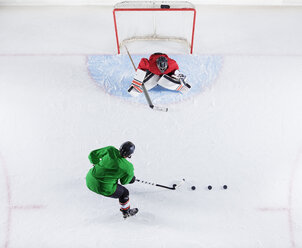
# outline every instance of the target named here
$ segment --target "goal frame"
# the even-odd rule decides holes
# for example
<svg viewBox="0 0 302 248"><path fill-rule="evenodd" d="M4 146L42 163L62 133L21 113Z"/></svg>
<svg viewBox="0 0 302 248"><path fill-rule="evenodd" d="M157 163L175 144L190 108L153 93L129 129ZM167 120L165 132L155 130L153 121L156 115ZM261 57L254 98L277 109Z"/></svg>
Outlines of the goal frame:
<svg viewBox="0 0 302 248"><path fill-rule="evenodd" d="M177 11L175 12L184 11L192 11L193 13L192 32L191 37L190 50L190 54L194 53L193 52L194 37L195 29L196 13L196 9L192 7L190 8L142 8L124 8L114 7L113 14L115 33L116 38L117 50L118 54L120 54L120 50L121 44L119 40L118 30L118 26L116 17L116 13L120 11L127 11L131 12L144 11ZM154 1L154 3L159 3L163 5L171 3L172 2L162 2ZM145 38L152 41L152 37L147 37ZM165 40L169 40L168 36L167 38L166 36ZM182 2L177 2L180 3ZM189 2L184 2L187 3Z"/></svg>

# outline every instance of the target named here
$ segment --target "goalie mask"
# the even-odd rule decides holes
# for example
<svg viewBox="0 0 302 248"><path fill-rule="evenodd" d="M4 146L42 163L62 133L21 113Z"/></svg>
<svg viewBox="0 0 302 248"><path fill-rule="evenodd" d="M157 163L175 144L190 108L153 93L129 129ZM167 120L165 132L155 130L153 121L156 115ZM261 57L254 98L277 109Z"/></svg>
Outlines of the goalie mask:
<svg viewBox="0 0 302 248"><path fill-rule="evenodd" d="M162 56L161 56L157 58L156 62L157 66L161 73L163 73L167 70L168 66L168 61L166 57Z"/></svg>

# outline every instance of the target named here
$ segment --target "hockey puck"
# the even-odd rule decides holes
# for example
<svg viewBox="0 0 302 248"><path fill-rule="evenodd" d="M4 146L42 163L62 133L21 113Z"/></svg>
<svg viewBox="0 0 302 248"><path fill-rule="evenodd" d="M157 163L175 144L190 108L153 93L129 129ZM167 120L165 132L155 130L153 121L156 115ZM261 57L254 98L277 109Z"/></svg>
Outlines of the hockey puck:
<svg viewBox="0 0 302 248"><path fill-rule="evenodd" d="M194 186L192 186L191 189L194 190L197 188Z"/></svg>
<svg viewBox="0 0 302 248"><path fill-rule="evenodd" d="M210 186L209 184L208 189L211 190L212 188L211 184Z"/></svg>
<svg viewBox="0 0 302 248"><path fill-rule="evenodd" d="M175 188L177 185L178 184L173 184L173 188Z"/></svg>
<svg viewBox="0 0 302 248"><path fill-rule="evenodd" d="M162 4L160 7L163 9L170 9L170 5Z"/></svg>
<svg viewBox="0 0 302 248"><path fill-rule="evenodd" d="M228 188L227 185L223 185L223 189L227 189Z"/></svg>

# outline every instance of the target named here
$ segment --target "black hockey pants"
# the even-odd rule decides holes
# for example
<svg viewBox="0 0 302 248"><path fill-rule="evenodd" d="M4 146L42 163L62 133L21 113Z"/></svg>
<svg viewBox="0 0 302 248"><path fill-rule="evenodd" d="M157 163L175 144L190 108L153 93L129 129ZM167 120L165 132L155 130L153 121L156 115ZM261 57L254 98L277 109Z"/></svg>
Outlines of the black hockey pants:
<svg viewBox="0 0 302 248"><path fill-rule="evenodd" d="M122 204L127 202L129 199L129 193L128 189L123 186L119 184L117 184L117 188L115 192L110 196L108 197L113 198L119 198L119 202Z"/></svg>

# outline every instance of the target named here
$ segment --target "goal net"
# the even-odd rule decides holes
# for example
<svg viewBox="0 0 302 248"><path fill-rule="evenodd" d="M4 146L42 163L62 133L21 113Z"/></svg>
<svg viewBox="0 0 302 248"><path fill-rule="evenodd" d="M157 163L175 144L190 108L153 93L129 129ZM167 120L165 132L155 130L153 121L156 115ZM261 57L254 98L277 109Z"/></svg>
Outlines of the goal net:
<svg viewBox="0 0 302 248"><path fill-rule="evenodd" d="M170 41L183 43L189 53L193 53L193 47L196 11L194 5L189 2L183 1L127 1L125 2L117 3L114 7L113 13L117 46L118 55L120 52L122 47L131 42L140 41Z"/></svg>

